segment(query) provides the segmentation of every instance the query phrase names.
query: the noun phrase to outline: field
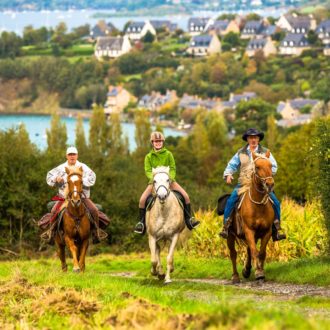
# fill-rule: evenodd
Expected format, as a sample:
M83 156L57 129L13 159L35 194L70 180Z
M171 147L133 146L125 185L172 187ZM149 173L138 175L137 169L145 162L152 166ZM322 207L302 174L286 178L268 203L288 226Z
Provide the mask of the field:
M87 258L87 271L83 274L75 274L71 272L73 263L69 263L69 273L62 273L56 256L34 260L0 262L0 327L4 329L11 328L32 329L84 329L88 328L117 329L280 329L330 329L330 279L328 275L330 271L330 259L325 257L302 259L286 262L271 263L266 265L267 282L257 285L253 280L234 286L230 284L231 267L229 261L221 258L204 258L190 257L181 251L176 256L173 276L174 282L166 286L160 281L149 274L150 265L148 253L116 256L109 253Z

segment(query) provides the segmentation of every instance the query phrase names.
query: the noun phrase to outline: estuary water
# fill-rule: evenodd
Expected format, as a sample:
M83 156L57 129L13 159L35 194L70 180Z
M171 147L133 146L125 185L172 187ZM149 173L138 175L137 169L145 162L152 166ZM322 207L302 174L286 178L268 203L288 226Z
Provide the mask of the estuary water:
M51 116L47 115L38 115L4 114L0 114L0 130L6 130L12 128L17 128L20 124L24 124L30 139L41 151L47 147L47 140L46 129L50 129ZM66 125L68 139L66 144L75 145L75 138L76 118L62 117L61 119ZM136 146L135 139L135 127L134 123L122 123L122 127L123 135L128 137L130 151L135 150ZM165 136L171 136L176 137L185 135L184 132L169 128L164 128L164 132ZM89 119L84 119L85 138L88 139L89 133Z

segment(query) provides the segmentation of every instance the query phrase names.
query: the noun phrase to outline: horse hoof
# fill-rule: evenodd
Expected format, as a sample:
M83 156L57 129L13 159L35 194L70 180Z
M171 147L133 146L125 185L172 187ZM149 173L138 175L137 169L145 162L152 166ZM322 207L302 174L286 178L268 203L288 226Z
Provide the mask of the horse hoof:
M158 279L160 280L164 280L165 278L165 274L158 274Z
M265 276L263 272L260 272L259 274L259 272L255 274L255 278L257 281L261 281L265 280Z
M238 275L233 275L231 279L232 283L232 284L236 284L240 283L240 279Z
M171 279L168 279L164 281L164 284L167 285L173 282L172 281Z
M73 268L73 272L76 273L80 273L80 268Z
M243 277L247 279L248 278L249 278L251 273L251 269L245 269L245 267L242 271L242 273Z

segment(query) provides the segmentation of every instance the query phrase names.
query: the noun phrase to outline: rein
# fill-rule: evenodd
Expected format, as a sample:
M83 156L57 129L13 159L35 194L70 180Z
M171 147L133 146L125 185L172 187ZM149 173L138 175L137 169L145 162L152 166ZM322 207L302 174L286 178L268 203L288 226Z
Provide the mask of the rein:
M265 183L267 179L271 179L272 177L273 176L263 177L259 176L256 171L255 166L255 162L259 159L264 159L266 158L262 156L258 156L257 158L253 160L254 167L253 170L252 175L254 175L253 182L251 183L255 183L254 187L258 193L263 193L264 195L261 201L256 201L252 198L251 193L251 188L248 189L249 198L252 203L259 205L266 205L269 200L269 192L267 192L264 188L263 190L259 190L257 187L257 183L256 178L258 178L263 184Z
M156 188L155 192L158 199L158 191L162 186L166 191L166 195L164 201L161 201L160 199L160 203L162 204L164 203L166 199L169 195L171 191L171 190L164 185L159 185L157 189ZM166 172L157 172L157 174L164 174L168 175L168 173Z

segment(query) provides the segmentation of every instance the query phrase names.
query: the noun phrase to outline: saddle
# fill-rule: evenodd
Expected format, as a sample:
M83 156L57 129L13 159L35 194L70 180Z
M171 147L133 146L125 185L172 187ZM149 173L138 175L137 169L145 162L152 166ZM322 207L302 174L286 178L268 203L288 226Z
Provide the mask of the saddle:
M146 210L149 211L153 206L155 202L156 198L157 197L152 194L151 194L147 197L146 204ZM183 196L180 192L175 190L171 190L174 194L178 201L181 208L184 209L185 201Z

